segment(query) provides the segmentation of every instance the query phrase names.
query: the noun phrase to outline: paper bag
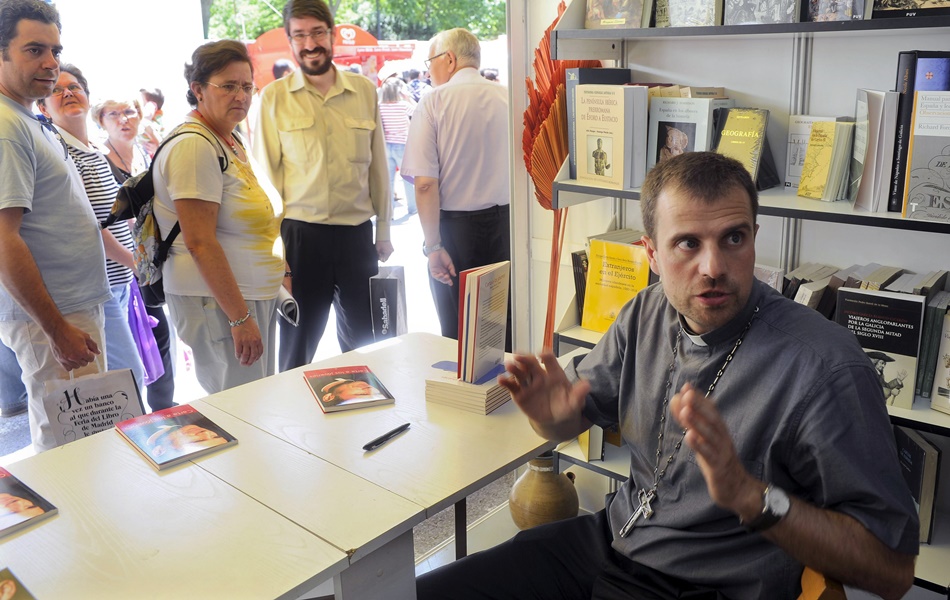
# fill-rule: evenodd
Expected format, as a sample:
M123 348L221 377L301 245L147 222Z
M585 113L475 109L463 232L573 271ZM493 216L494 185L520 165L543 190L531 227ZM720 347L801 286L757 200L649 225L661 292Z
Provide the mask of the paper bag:
M53 437L57 447L113 427L115 423L144 414L144 407L131 369L121 369L85 375L64 380L46 381L46 395L43 401Z
M299 322L299 308L297 303L291 294L285 287L281 286L278 291L277 302L277 306L278 314L288 323L296 327Z
M400 266L380 266L378 274L370 278L371 309L374 339L378 341L407 333L407 315L404 268Z

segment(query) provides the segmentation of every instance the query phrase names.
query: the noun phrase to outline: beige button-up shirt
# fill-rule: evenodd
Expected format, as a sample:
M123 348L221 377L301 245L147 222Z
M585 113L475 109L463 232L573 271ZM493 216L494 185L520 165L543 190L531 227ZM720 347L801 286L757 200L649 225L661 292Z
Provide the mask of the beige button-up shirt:
M294 74L271 83L261 91L259 120L253 131L253 153L283 199L284 218L313 223L340 225L358 225L376 215L376 242L389 241L392 204L391 184L388 180L387 159L375 87L368 78L337 69L335 83L325 96L312 86L301 71L297 70Z

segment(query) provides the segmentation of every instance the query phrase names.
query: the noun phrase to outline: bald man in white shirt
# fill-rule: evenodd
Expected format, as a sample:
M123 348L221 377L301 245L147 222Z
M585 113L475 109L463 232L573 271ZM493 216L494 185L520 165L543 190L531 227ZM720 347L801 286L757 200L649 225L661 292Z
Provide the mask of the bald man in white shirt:
M459 271L510 259L509 217L509 173L508 90L480 76L480 47L477 38L465 29L457 28L438 33L431 41L427 64L434 88L421 99L412 119L401 169L404 176L413 178L419 214L424 234L423 252L428 258L430 285L444 336L458 339ZM505 347L511 349L510 310Z

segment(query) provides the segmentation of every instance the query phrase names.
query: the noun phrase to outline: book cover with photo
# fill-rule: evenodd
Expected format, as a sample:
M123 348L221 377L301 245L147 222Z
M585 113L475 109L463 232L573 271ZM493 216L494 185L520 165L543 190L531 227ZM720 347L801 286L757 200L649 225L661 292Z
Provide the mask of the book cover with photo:
M35 598L17 578L9 568L0 569L0 600L35 600Z
M658 97L651 100L649 111L648 149L648 168L666 159L686 152L705 151L710 150L715 130L714 123L714 109L733 107L734 101L726 98Z
M646 169L647 131L647 87L637 85L618 85L580 84L576 89L575 119L576 123L577 181L586 185L610 189L632 189L642 184Z
M58 510L54 505L33 490L4 468L0 466L0 537L13 533L56 514Z
M127 441L159 471L235 444L238 440L192 406L188 404L169 408L117 423L115 427L117 432Z
M569 179L577 179L576 119L576 94L577 86L583 84L600 84L623 85L631 82L632 73L631 69L615 68L587 68L578 67L565 69L565 89L567 101L567 128L569 151Z
M395 398L368 366L360 365L307 370L303 372L303 376L322 411L326 413L390 404L395 403Z
M877 371L887 404L900 408L912 409L926 298L919 295L839 287L835 321L853 332Z

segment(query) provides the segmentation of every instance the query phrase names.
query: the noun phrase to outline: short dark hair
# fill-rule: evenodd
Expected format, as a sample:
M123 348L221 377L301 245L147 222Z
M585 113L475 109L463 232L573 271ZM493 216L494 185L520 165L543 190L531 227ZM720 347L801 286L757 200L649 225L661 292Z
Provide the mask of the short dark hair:
M60 65L60 73L68 73L74 76L82 87L87 97L89 96L89 88L87 80L79 68L72 64L65 63ZM46 98L36 99L36 105L45 106Z
M7 52L10 44L17 34L18 25L21 20L33 20L48 24L55 24L60 33L62 29L58 11L51 5L41 0L0 0L0 49L3 53L4 59L8 59Z
M233 40L222 40L205 43L198 47L192 54L192 62L185 65L184 74L189 87L185 98L193 108L199 103L190 86L194 82L205 85L210 77L235 62L243 62L249 64L253 77L253 64L246 47L243 43Z
M165 98L163 93L159 88L147 89L143 88L138 90L146 102L151 102L155 104L157 110L161 110L163 106Z
M713 205L734 188L745 190L750 199L753 221L756 221L758 210L758 197L755 185L749 173L739 161L715 152L688 152L666 159L659 163L648 172L640 193L640 202L643 225L648 236L652 238L656 235L656 205L661 192L668 190L678 190L693 198Z
M409 80L414 80L419 78L420 74L421 74L419 70L414 69L410 69L408 72L407 77L408 75Z
M289 0L285 6L283 12L283 20L286 34L290 37L290 19L295 18L312 17L327 24L330 29L335 28L334 19L331 11L327 4L322 0Z
M286 59L277 59L272 68L272 73L275 80L281 78L289 72L293 72L294 67L292 62Z

